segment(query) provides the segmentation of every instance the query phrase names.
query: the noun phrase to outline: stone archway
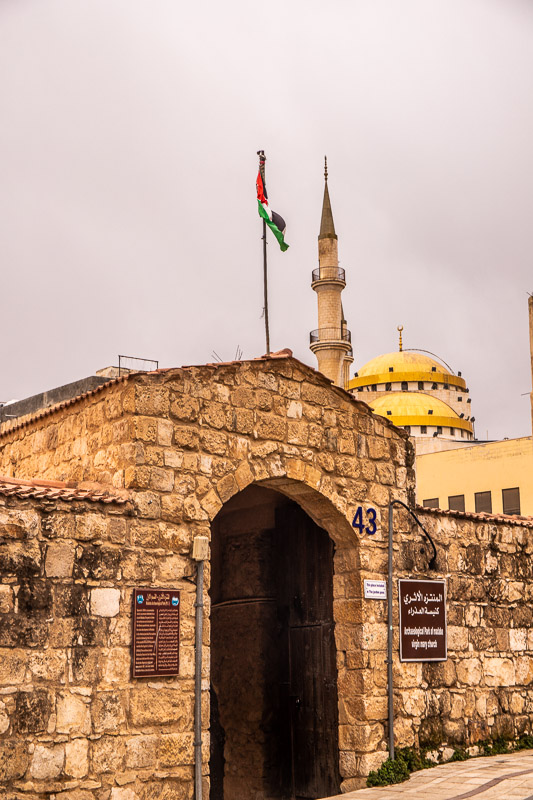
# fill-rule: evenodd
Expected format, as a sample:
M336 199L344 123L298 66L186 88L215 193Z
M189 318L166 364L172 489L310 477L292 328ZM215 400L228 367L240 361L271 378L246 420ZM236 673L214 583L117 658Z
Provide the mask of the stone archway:
M334 635L333 591L335 546L332 538L287 494L306 495L305 486L283 480L285 493L280 493L278 480L276 490L255 484L234 496L223 507L212 524L211 645L211 800L240 800L246 798L309 798L337 794L340 790L339 759L339 721L337 687L337 656ZM315 517L321 515L315 498Z

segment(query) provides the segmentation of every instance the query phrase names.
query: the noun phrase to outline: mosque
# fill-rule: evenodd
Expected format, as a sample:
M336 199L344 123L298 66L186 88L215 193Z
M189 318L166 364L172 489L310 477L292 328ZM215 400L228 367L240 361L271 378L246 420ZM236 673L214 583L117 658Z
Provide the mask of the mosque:
M399 338L398 351L377 356L359 368L350 380L349 369L354 360L351 339L340 296L346 285L345 270L339 267L338 246L328 186L328 173L326 160L324 196L318 244L319 266L312 273L312 288L318 295L318 328L310 333L310 348L317 358L319 371L360 400L364 400L377 414L387 418L410 435L415 446L417 479L417 500L422 505L449 510L533 515L533 493L531 477L533 469L533 437L484 443L476 438L471 398L465 378L435 354L420 350L404 350L402 338L403 325L398 326ZM530 301L530 330L533 331L533 305Z

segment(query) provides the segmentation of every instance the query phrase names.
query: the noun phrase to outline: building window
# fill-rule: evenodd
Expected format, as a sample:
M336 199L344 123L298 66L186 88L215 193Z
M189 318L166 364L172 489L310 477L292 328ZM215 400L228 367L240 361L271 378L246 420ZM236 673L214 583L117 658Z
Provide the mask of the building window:
M515 514L520 515L520 492L519 488L502 489L503 513L506 514Z
M390 367L388 368L389 372L393 372L394 370L394 368L392 367Z
M427 426L423 425L420 428L421 435L422 434L427 434Z
M439 508L439 502L438 498L433 498L429 499L425 499L422 504L424 507L433 508Z
M457 397L457 401L460 402L462 402L463 399L462 396L458 396L460 397Z
M387 410L387 412L386 412L388 416L392 415L392 411L391 410Z
M418 390L424 390L424 382L422 381L418 381Z
M492 513L492 508L491 491L486 491L484 492L479 492L475 493L475 512L483 512Z
M408 389L408 382L406 381L402 381L401 384L401 390L403 391L407 391Z
M391 383L386 383L385 388L386 391L391 391Z
M443 388L447 390L449 389L449 385L448 383L444 383L443 386Z
M437 390L438 388L438 387L437 383L433 383L432 386L432 390Z
M442 426L437 426L437 433L438 435L442 434Z
M461 429L461 438L464 438L464 431L465 430Z
M455 436L455 429L452 427L450 427L450 435Z
M377 392L377 386L376 384L372 384L371 386L371 390L375 392L376 390Z
M429 409L428 411L428 415L433 415L433 409Z
M464 496L462 493L461 495L449 496L448 499L448 504L449 510L461 511L465 512L465 501Z
M468 398L467 401L467 403L471 403L471 398Z
M434 365L431 370L432 372L436 372L436 368Z
M411 434L411 426L407 425L408 426L404 426L404 430L408 433Z

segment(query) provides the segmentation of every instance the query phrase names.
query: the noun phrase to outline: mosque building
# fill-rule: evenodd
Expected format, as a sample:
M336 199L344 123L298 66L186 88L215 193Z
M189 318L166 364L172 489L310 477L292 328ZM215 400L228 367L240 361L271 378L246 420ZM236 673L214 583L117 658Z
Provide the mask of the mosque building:
M417 499L420 504L452 510L533 515L533 437L497 442L482 442L476 438L470 393L462 373L455 371L439 357L425 350L403 349L402 326L398 326L399 338L398 351L377 356L358 369L350 380L349 368L354 359L351 340L341 301L341 294L346 285L345 270L338 267L338 246L329 193L326 161L324 194L318 246L319 266L313 271L312 288L317 292L319 328L310 334L310 348L318 359L318 369L335 383L366 403L377 413L405 430L412 438L416 453ZM533 320L530 302L530 323L533 355Z

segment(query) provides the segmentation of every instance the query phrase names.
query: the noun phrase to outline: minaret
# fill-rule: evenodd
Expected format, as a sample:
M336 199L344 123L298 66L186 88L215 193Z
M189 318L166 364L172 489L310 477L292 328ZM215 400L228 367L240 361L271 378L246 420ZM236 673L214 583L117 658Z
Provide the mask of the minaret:
M530 295L528 299L529 321L530 350L531 363L531 367L532 389L533 389L533 295ZM533 431L533 390L530 396L531 400L532 426Z
M351 342L351 334L347 327L342 308L341 294L345 286L345 271L338 266L337 236L335 230L328 188L328 174L326 157L324 174L325 184L320 232L318 238L319 267L312 272L312 288L317 292L318 310L318 329L310 333L310 348L318 359L318 369L336 385L347 389L349 365L353 362Z

